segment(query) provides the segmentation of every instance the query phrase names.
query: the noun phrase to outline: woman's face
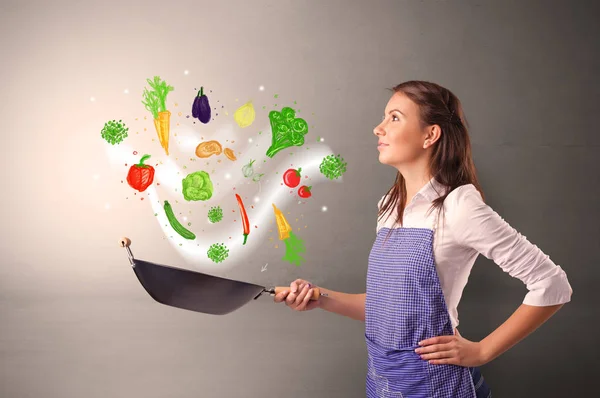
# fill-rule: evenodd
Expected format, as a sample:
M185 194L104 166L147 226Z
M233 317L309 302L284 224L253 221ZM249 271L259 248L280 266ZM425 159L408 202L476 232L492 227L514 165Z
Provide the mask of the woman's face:
M390 165L397 168L407 164L413 163L417 160L423 157L428 146L426 142L427 136L427 130L421 126L418 105L411 101L407 96L402 93L398 92L391 97L386 106L383 121L374 129L374 133L378 138L379 161L384 164Z

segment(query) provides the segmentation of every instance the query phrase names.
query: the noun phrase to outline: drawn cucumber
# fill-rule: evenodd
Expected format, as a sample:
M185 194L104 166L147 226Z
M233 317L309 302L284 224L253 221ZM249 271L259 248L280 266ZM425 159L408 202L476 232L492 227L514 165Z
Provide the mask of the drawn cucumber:
M166 199L164 202L164 210L170 224L177 233L186 239L192 240L196 238L195 234L190 231L183 226L177 219L169 202Z

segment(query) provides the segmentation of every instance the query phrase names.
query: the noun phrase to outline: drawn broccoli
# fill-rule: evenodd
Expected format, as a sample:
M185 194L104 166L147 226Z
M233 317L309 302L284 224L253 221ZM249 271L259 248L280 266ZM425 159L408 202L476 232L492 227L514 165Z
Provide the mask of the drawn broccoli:
M217 207L211 207L208 212L208 218L211 223L216 223L222 220L223 218L223 212L221 207L219 206L215 206Z
M188 174L182 181L184 200L190 201L207 200L211 198L213 193L213 185L207 172L203 171L199 171Z
M101 136L109 143L113 145L121 143L128 135L128 128L126 128L124 123L122 123L122 120L116 121L115 119L110 121L106 122L101 132Z
M308 124L303 118L295 118L295 111L289 107L284 107L281 112L274 110L269 113L270 124L272 131L272 144L267 150L266 155L271 158L280 151L291 146L300 146L304 144L304 135L306 135L308 131Z
M228 256L229 251L225 245L217 243L210 246L207 252L207 256L214 262L219 263L225 260Z
M332 180L341 177L345 173L347 168L347 164L342 157L338 154L337 156L331 155L324 157L321 163L319 168L321 173L328 178Z

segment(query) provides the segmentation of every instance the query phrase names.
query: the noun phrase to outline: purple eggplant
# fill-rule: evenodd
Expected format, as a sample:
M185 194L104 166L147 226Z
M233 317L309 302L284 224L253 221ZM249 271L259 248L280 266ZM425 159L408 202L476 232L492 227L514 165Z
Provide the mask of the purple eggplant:
M203 88L202 86L194 100L192 108L192 115L194 118L198 118L201 122L205 124L209 122L211 118L211 110L208 98L207 96L203 94Z

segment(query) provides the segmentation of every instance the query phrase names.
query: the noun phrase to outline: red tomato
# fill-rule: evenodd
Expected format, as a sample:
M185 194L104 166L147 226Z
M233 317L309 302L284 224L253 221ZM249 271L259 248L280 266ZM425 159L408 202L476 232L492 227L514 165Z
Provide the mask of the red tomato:
M311 197L311 189L310 185L309 187L303 185L303 186L300 187L298 191L298 195L303 198L307 198Z
M301 180L301 168L297 169L299 170L293 169L288 169L283 175L283 180L285 184L289 187L293 188L299 185L299 184Z

